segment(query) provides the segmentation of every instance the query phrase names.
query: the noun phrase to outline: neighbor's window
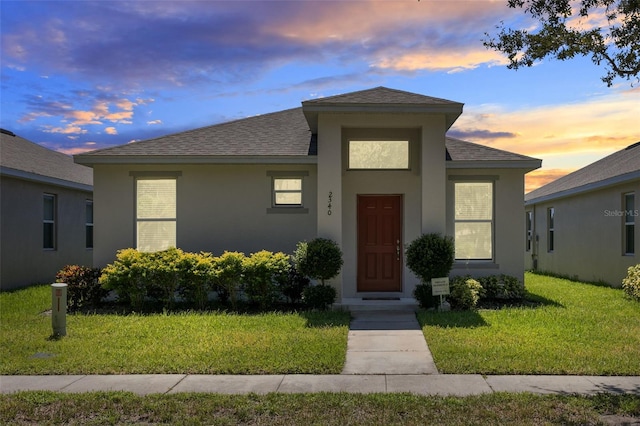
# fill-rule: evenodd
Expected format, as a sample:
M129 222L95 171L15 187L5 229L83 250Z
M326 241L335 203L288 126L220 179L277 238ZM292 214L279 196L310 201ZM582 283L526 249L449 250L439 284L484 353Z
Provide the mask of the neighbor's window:
M526 219L526 251L531 251L533 234L533 211L527 211L525 221Z
M493 258L493 182L455 182L455 258L461 260L489 260Z
M85 245L87 249L93 248L93 200L86 200L85 207Z
M555 207L547 208L547 248L549 252L553 252L555 244L555 227L554 223L555 219Z
M56 195L50 194L43 194L43 249L54 250L56 249Z
M284 207L288 206L293 207L302 207L302 178L298 177L295 178L273 177L273 207Z
M364 141L350 140L348 150L348 169L409 169L409 141L403 140L379 141Z
M634 193L624 194L624 208L625 212L624 217L624 254L635 254L635 249L634 237L635 231L635 218L636 214L635 205L635 197Z
M150 252L163 250L176 246L176 179L159 178L155 179L140 178L136 180L136 228L137 249L144 252Z

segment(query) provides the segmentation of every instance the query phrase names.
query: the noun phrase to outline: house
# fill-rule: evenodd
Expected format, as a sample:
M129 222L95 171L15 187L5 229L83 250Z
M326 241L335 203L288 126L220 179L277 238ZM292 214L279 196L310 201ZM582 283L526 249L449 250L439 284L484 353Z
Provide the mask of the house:
M640 206L635 202L635 195L640 193L640 141L533 191L525 195L526 219L525 268L554 273L586 281L603 282L619 287L629 267L638 263L640 259L636 257L636 241L640 241L640 235L635 225Z
M447 131L463 111L461 103L380 87L302 102L301 107L220 124L157 138L77 155L74 161L93 167L96 210L94 264L101 266L113 261L117 249L129 247L156 251L173 245L189 251L212 251L236 250L249 253L263 249L292 253L297 242L318 236L333 239L341 246L345 261L340 275L332 281L343 304L372 298L410 301L418 279L405 267L404 246L423 233L435 232L455 236L457 260L452 273L481 275L505 273L523 279L524 174L540 166L540 160L446 137Z
M18 136L2 128L0 132L0 192L1 196L0 217L0 290L10 290L36 283L53 283L57 272L66 264L92 265L93 229L92 172L90 168L74 163L72 157L45 148Z

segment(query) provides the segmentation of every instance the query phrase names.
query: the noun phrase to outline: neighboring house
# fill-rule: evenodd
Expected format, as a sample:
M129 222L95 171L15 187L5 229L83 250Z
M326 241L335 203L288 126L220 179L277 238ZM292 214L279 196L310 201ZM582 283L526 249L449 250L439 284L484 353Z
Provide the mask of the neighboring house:
M220 124L148 140L77 155L75 162L93 167L96 207L95 266L102 266L113 261L117 249L132 247L152 251L174 246L191 251L209 251L219 254L228 249L250 253L263 249L292 253L297 242L319 236L335 240L344 252L344 266L340 275L332 281L343 304L368 298L413 300L412 292L419 280L405 267L404 246L423 233L435 232L455 236L457 261L451 274L483 275L505 273L523 279L524 174L540 166L540 160L446 137L447 131L463 111L461 103L380 87L372 89L302 102L302 107Z
M44 148L3 129L0 134L0 193L1 201L0 212L0 289L7 290L23 287L36 283L54 283L57 271L68 264L92 265L93 225L92 169L74 163L70 156Z
M614 286L620 286L629 266L639 263L635 252L640 249L640 234L635 225L640 207L640 199L636 199L636 195L640 195L640 146L639 142L537 189L525 195L526 221L525 268L549 272L588 281L602 281Z

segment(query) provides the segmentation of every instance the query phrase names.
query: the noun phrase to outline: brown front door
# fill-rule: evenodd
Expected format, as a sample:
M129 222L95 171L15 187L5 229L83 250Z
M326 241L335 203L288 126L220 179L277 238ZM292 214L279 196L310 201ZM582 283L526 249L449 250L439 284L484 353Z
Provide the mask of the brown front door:
M358 232L358 255L357 290L363 292L398 292L402 290L402 195L358 195L358 216L357 220Z

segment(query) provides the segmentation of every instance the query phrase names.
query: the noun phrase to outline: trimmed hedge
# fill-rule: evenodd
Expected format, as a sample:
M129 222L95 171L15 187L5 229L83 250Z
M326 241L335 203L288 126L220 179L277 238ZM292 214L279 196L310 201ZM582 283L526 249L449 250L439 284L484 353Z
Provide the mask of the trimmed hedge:
M630 298L640 302L640 264L633 266L628 268L627 272L627 276L622 280L622 287L626 295Z

